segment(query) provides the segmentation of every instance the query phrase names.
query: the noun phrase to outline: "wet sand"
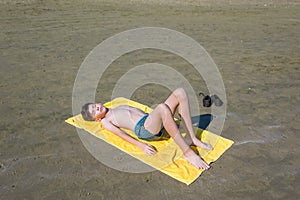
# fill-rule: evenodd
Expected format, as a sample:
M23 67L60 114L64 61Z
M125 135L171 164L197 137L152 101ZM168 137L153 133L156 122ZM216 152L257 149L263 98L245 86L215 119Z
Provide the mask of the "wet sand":
M44 1L2 1L0 9L0 50L1 86L0 183L1 199L207 199L299 199L300 176L299 123L300 55L299 57L300 8L296 1L265 1L268 3L246 3L219 1L211 3L207 1L197 1L181 5L179 1L162 3L153 0L146 4L141 1L118 3L103 1L48 2ZM72 90L77 71L83 60L94 47L107 38L117 33L130 29L145 26L153 26L169 28L179 31L193 38L205 48L219 67L225 86L228 100L226 120L222 135L235 141L234 146L227 152L191 185L187 186L157 171L143 174L124 173L107 167L94 158L84 147L74 127L68 125L63 121L72 115ZM105 74L107 78L101 79L97 92L97 99L108 101L115 83L123 74L133 66L153 61L173 67L187 78L196 91L206 91L203 80L194 75L193 68L187 65L186 61L168 53L151 50L142 50L123 56L111 65ZM166 89L156 85L146 85L135 92L133 99L149 105L157 103L167 96ZM201 108L201 115L211 111Z

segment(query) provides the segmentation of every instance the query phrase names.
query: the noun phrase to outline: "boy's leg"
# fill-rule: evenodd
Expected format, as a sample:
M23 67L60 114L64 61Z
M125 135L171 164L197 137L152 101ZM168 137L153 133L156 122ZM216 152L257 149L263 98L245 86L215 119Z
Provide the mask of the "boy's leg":
M192 164L197 168L208 169L209 165L202 160L199 156L195 154L188 144L186 142L182 136L175 122L173 117L173 113L167 104L163 103L157 106L149 115L144 124L145 128L149 131L154 134L158 133L160 129L162 124L166 130L183 152L184 154L184 158Z
M196 138L192 124L191 116L190 113L188 97L186 93L183 88L178 88L171 94L165 102L170 108L174 116L174 114L176 110L176 108L178 108L178 112L182 118L183 122L183 126L186 132L187 132L186 139L187 143L191 145L193 142L193 144L202 148L211 150L212 146L209 144L204 143L200 141L200 140Z

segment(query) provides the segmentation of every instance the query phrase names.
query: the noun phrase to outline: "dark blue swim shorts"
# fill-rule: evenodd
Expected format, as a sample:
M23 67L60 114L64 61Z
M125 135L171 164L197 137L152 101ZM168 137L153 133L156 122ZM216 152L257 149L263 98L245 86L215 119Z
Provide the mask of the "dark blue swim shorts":
M150 114L146 114L137 122L134 128L134 132L137 137L144 140L151 141L161 139L162 139L163 134L165 137L167 134L167 132L166 132L163 127L159 133L155 135L151 133L147 130L145 129L144 125L145 121L149 115Z

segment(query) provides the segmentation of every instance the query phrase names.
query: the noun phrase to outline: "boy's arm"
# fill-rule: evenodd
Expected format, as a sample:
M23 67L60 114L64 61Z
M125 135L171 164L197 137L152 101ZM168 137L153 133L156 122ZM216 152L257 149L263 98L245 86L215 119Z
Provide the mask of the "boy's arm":
M112 124L111 122L104 118L104 119L101 120L102 126L107 130L117 135L128 142L134 145L135 145L141 149L142 149L143 152L148 155L154 155L156 152L156 150L150 145L139 141L133 138L125 132L123 131L118 127Z

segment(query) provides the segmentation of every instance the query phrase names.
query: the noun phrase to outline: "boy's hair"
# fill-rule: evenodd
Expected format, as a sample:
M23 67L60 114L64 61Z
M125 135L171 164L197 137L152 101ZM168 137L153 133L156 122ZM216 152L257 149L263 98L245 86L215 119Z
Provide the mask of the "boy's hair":
M83 105L82 108L81 114L84 120L89 121L95 121L95 120L89 111L89 105L94 104L92 103L87 103Z

